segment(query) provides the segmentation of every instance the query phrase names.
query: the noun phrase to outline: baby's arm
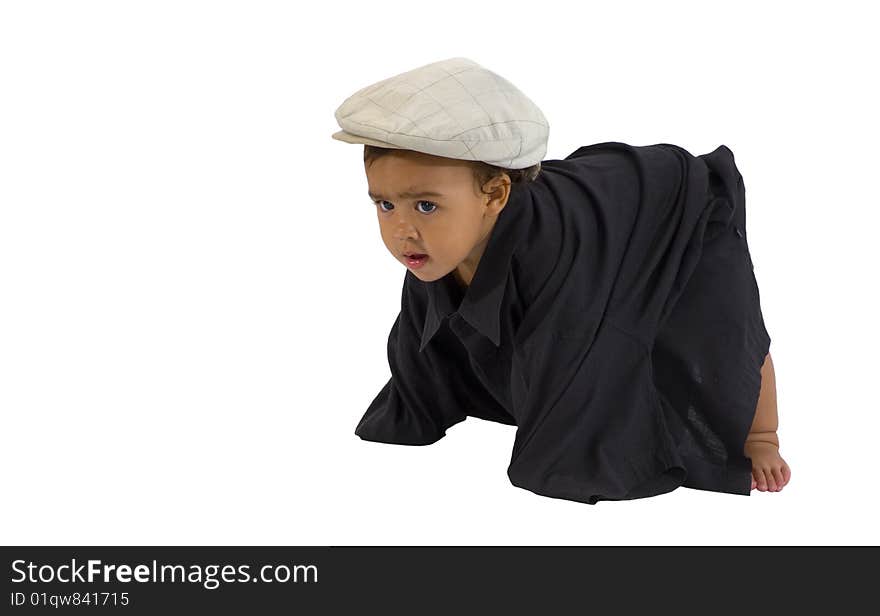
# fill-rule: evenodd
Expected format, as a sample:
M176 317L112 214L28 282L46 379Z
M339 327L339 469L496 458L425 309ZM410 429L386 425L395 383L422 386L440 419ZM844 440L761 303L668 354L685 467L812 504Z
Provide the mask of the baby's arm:
M762 379L761 387L754 420L747 438L747 442L752 441L769 442L779 447L777 432L778 426L777 403L776 397L775 374L772 359L768 352L761 370Z

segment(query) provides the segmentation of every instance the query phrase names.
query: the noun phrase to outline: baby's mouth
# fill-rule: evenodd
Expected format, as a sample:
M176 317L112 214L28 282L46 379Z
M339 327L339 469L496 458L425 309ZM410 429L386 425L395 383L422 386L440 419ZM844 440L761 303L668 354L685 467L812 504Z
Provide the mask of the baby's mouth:
M424 264L427 259L428 259L428 255L423 253L412 253L404 255L407 263L410 267L419 267Z

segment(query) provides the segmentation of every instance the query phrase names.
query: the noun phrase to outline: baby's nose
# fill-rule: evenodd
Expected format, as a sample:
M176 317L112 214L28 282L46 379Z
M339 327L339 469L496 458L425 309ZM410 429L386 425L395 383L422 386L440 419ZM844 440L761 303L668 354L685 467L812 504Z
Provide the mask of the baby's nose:
M399 240L405 240L413 238L417 233L415 227L410 223L402 221L395 227L395 238Z

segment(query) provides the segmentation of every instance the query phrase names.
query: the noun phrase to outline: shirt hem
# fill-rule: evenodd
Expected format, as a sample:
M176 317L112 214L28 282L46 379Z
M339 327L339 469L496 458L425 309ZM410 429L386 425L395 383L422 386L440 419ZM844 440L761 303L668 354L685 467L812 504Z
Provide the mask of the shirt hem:
M465 420L469 416L465 415L447 424L442 431L423 432L418 434L404 434L399 431L393 430L382 432L374 430L371 431L368 424L359 424L354 432L361 440L389 444L419 446L430 445L437 442L445 436L448 429L457 424Z

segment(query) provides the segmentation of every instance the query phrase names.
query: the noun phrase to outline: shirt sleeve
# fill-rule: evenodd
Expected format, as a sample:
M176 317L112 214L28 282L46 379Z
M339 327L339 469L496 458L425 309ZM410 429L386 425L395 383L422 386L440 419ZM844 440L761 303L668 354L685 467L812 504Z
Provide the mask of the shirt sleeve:
M517 430L507 474L512 484L544 496L589 503L646 497L669 492L681 485L686 473L666 421L667 417L652 380L648 331L632 327L613 310L615 293L623 291L633 300L621 302L642 317L648 308L644 286L654 281L643 273L643 241L650 243L663 213L648 198L658 201L675 198L677 186L665 169L674 167L659 153L652 153L665 167L643 163L640 149L614 145L580 149L568 159L553 164L554 174L545 179L549 190L543 192L529 248L518 257L523 264L550 262L549 275L529 296L533 297L519 327L513 363L512 394ZM635 272L623 269L633 261Z
M490 406L498 405L479 384L468 362L466 351L444 323L423 351L419 351L426 310L427 298L421 282L407 276L404 283L401 301L401 309L388 337L387 354L391 377L372 402L356 427L355 434L364 440L395 444L418 445L432 444L444 436L448 428L472 415L492 414Z
M697 159L709 169L712 198L722 201L725 215L710 222L701 245L700 257L669 314L659 329L653 348L654 380L659 392L674 412L670 419L677 424L681 438L679 448L690 470L686 486L700 489L719 490L747 495L751 492L751 460L744 455L744 444L754 419L761 386L761 372L771 341L763 319L758 285L746 237L745 191L742 177L736 168L732 152L724 146Z

